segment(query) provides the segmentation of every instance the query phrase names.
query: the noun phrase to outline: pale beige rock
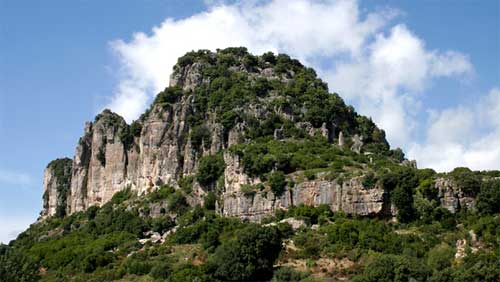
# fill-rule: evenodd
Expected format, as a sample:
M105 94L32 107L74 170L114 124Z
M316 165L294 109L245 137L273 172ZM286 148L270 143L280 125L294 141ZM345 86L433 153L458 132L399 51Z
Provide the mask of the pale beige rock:
M344 137L342 131L340 131L338 139L338 145L339 147L343 147L345 143Z
M362 185L360 178L351 179L342 183L335 181L318 180L314 181L305 181L286 191L281 196L276 198L271 192L257 192L250 195L246 195L240 191L242 184L258 184L262 180L252 178L245 174L240 164L239 157L226 152L224 155L226 164L225 179L226 179L225 192L223 195L223 209L222 214L226 216L235 216L246 220L255 221L259 221L267 216L271 215L278 209L288 209L293 206L304 204L312 206L317 206L324 204L329 205L332 211L343 211L349 214L369 215L373 215L385 212L385 190L378 186L372 189L365 189Z
M442 206L450 211L450 212L455 213L462 209L471 210L475 209L476 200L472 197L465 196L465 195L456 182L448 178L441 177L435 180L435 187L438 191L438 197L440 200Z
M70 159L58 159L49 164L44 171L43 184L43 200L42 211L39 213L42 219L56 214L57 208L59 206L65 211L67 210L66 203L67 196L64 192L69 193L70 183L71 167L72 163ZM56 170L60 170L57 173Z
M84 133L78 145L72 162L70 195L67 200L69 213L85 210L91 206L105 204L115 193L128 187L139 195L151 192L165 184L177 187L177 182L183 177L196 175L199 158L224 150L225 167L224 182L220 196L220 201L216 203L217 209L221 214L256 221L274 213L275 209L286 209L302 203L317 206L321 204L329 205L333 211L344 211L350 214L370 215L385 212L385 191L378 186L370 190L364 189L359 178L349 179L340 184L336 181L317 180L299 183L279 197L275 197L268 189L247 196L240 191L241 184L257 185L263 181L245 174L239 159L227 151L230 146L248 141L244 131L249 126L242 121L226 132L215 113L208 113L201 125L207 128L210 133L210 144L204 142L199 150L192 146L190 137L193 129L189 123L189 118L194 111L193 104L196 98L190 91L210 81L203 78L202 73L204 65L198 62L184 67L177 67L171 77L170 85L179 87L188 92L175 103L162 105L156 104L138 121L142 127L140 134L133 137L132 144L123 144L122 135L127 126L123 118L109 111L105 111L97 117L95 121L86 124ZM276 112L285 119L293 120L294 116L288 109L270 109L261 103L247 105L245 108L234 109L235 112L262 119ZM310 122L299 122L295 125L311 135L321 135L333 140L337 125L324 123L320 128L314 128ZM207 191L198 184L194 182L192 195L188 197L188 202L193 205L202 203ZM278 75L270 68L265 68L257 73L253 73L254 79L258 76L285 81L294 73ZM339 145L343 145L344 136L339 132ZM280 132L276 132L276 138L281 139ZM247 71L239 67L237 71Z
M359 154L363 145L363 138L357 134L355 134L352 139L353 144L352 145L350 149L355 152Z
M101 205L110 200L115 193L125 188L126 180L126 156L124 145L120 139L120 135L126 124L123 118L107 110L97 116L95 123L86 123L85 134L81 139L77 148L73 163L71 186L71 194L69 200L69 212L71 213L83 210L93 205Z

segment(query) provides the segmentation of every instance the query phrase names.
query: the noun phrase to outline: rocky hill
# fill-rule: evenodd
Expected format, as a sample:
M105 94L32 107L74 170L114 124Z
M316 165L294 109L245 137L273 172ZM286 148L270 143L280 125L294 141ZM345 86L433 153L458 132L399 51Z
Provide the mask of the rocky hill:
M129 125L118 115L106 109L93 120L86 124L84 134L80 139L72 163L65 161L54 161L72 176L61 179L53 163L46 168L44 189L46 194L42 215L55 215L54 204L65 205L64 210L69 214L108 202L115 193L128 187L139 193L147 193L165 184L178 187L181 180L193 180L192 203L200 203L208 191L219 191L221 212L226 215L257 216L271 211L276 207L288 207L293 202L330 203L334 209L363 214L376 213L382 209L382 190L364 192L358 180L350 179L341 184L335 181L298 182L290 188L290 195L270 195L264 200L259 190L250 203L240 190L242 184L253 185L266 182L263 175L272 171L283 171L288 174L307 168L328 168L326 161L316 164L281 164L279 160L269 160L261 171L250 172L243 167L245 147L236 152L231 149L237 145L271 144L275 140L289 146L299 146L304 141L319 135L331 145L331 153L350 147L358 153L372 152L385 153L389 150L384 134L370 119L359 115L336 94L329 94L325 83L316 77L315 72L285 55L275 56L269 53L259 57L251 55L242 48L232 48L213 53L207 51L193 52L179 59L170 80L170 86L160 93L151 107L140 119ZM213 183L200 183L196 178L202 158L219 154L224 159L224 172L218 187ZM59 185L70 185L70 189L58 189Z
M401 151L391 151L383 133L369 118L359 115L335 93L329 93L326 84L317 77L314 71L285 55L265 54L261 56L250 55L244 48L229 48L215 53L207 51L191 52L180 58L170 79L170 85L157 96L150 109L130 125L115 113L105 110L85 126L84 135L80 138L73 161L57 160L47 166L44 179L44 199L42 216L71 214L109 201L115 193L128 187L138 194L148 193L166 184L179 188L181 183L190 186L189 200L192 205L201 204L208 193L214 193L217 197L218 211L224 215L259 220L279 209L303 203L313 205L328 204L334 212L341 210L350 214L371 215L391 212L386 189L379 183L369 189L363 185L364 176L377 169L374 161L411 166L416 165L404 159ZM458 188L440 181L436 182L444 197L443 202L452 211L457 201L462 201ZM276 191L269 181L269 176L282 176L286 179ZM209 179L199 178L200 168L221 171ZM199 165L218 163L221 168L206 168ZM473 206L473 200L468 199L468 205Z
M270 281L404 281L499 281L498 232L500 224L500 171L472 171L466 168L457 168L450 173L438 174L430 169L417 169L415 161L406 160L401 149L391 149L382 131L368 118L358 114L320 80L314 71L286 55L267 53L256 57L243 48L228 48L216 52L204 51L190 52L178 60L167 88L158 94L151 106L139 119L129 124L118 115L106 109L86 125L73 157L54 160L45 168L42 217L8 246L0 245L0 281L139 281Z

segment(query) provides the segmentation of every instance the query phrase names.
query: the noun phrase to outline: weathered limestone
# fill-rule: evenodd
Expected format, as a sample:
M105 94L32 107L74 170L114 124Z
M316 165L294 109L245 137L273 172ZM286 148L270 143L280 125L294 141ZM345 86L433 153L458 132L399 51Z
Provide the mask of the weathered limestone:
M115 193L125 188L126 176L126 159L125 148L120 138L122 131L127 126L123 118L105 109L101 114L97 116L95 122L86 124L84 136L80 139L73 162L70 200L69 203L69 213L80 211L85 209L92 205L99 205L109 201Z
M352 143L351 150L359 154L363 145L363 141L362 137L357 134L355 134L352 139L353 145Z
M435 182L435 188L438 189L438 196L440 200L442 206L450 211L450 212L455 213L463 209L469 210L475 208L476 200L472 197L465 196L463 192L459 187L456 182L450 179L446 178L438 178Z
M241 192L241 184L248 184L254 185L261 182L259 179L250 177L244 173L238 156L227 153L224 155L226 164L225 179L225 191L223 195L223 205L222 214L226 216L235 216L252 221L259 221L263 218L273 213L278 209L287 209L293 206L301 204L316 206L323 204L329 205L332 211L343 211L349 214L370 215L375 215L385 212L385 191L380 187L376 187L372 189L365 189L361 183L361 179L355 178L340 184L336 181L317 180L313 181L306 181L296 185L279 197L275 197L271 192L258 192L247 195Z
M339 133L338 142L338 146L342 148L344 146L345 142L344 137L342 131Z
M72 163L71 159L66 158L64 159L58 159L51 162L46 168L44 172L43 185L44 192L43 195L43 207L40 216L43 218L57 214L64 215L67 209L66 204L67 195L70 188L71 170Z
M203 77L204 63L195 62L184 66L176 66L170 80L170 86L182 88L185 94L175 102L156 103L136 123L141 129L131 135L131 126L127 125L123 118L108 110L103 111L94 121L86 124L84 133L79 142L70 169L69 191L64 197L68 214L84 210L93 205L102 205L110 200L115 193L128 187L137 194L145 194L164 184L175 186L182 177L195 176L200 158L225 150L224 157L226 164L224 175L224 185L219 194L221 200L216 205L223 215L239 217L257 221L280 208L286 209L302 203L315 206L326 203L335 211L344 211L349 214L372 215L385 212L385 192L380 186L368 190L363 187L359 178L348 179L342 182L321 180L301 182L276 198L268 189L247 195L241 192L241 184L255 185L261 183L260 179L251 177L244 173L239 158L226 151L230 146L248 141L245 131L249 125L240 120L229 130L225 129L215 111L206 113L204 117L197 117L196 126L209 132L207 137L197 143L192 143L191 137L195 129L190 119L197 109L193 106L197 95L193 90L200 86L210 82L208 77ZM296 122L300 115L286 107L277 109L259 101L232 110L259 120L263 120L273 114L277 114L282 118L294 122L296 127L303 130L311 136L323 136L331 142L338 137L339 146L344 146L344 135L333 121L314 126L309 121ZM44 186L48 196L42 213L46 216L54 215L60 198L55 185L55 181L48 172ZM277 79L286 83L293 72L277 73L271 68L264 67L254 72L250 72L238 65L234 70L247 73L250 79L264 78ZM201 204L206 191L196 181L193 186L193 191L187 199L190 204ZM355 134L353 149L359 153L363 145L361 137ZM282 127L274 132L274 138L280 140L288 137ZM269 102L278 97L270 95L265 102ZM306 108L299 109L303 114ZM160 212L161 206L154 213Z
M180 68L176 71L173 72L170 78L170 82L169 86L173 87L177 86L181 87L185 91L191 91L200 85L201 85L204 79L202 75L202 70L203 66L200 62L196 62L192 64L185 67Z

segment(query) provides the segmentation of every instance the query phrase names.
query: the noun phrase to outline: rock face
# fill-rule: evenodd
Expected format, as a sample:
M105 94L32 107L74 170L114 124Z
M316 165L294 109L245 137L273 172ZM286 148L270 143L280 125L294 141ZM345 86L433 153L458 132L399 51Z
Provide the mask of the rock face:
M71 159L66 158L62 159L58 159L51 162L46 168L44 172L43 185L44 190L43 193L43 207L40 214L42 218L57 214L61 216L66 214L67 208L67 199L71 183L71 173L72 163Z
M309 121L303 117L308 114L305 104L295 104L293 110L285 98L278 96L276 90L268 90L250 102L230 109L232 116L215 108L201 114L199 105L206 97L201 96L199 89L205 86L210 90L212 79L205 74L207 66L217 64L221 58L227 61L228 54L219 56L214 53L204 52L202 60L176 65L170 80L170 86L140 119L129 125L118 115L106 109L92 122L88 122L78 143L73 160L64 162L64 181L54 174L50 164L46 171L44 179L44 207L42 213L43 217L55 215L59 206L64 206L64 212L69 214L108 202L116 192L129 188L139 194L145 194L165 184L177 187L180 179L197 174L199 159L205 156L223 152L226 165L223 185L217 205L221 214L257 220L279 208L286 208L303 203L313 205L327 204L335 211L341 210L351 214L371 215L385 212L385 191L380 187L365 189L358 178L348 179L342 182L321 180L301 182L278 197L268 193L257 193L251 196L244 194L241 190L241 184L258 184L262 180L246 175L237 156L231 154L227 149L233 145L248 142L250 138L245 135L251 121L255 123L273 117L287 122L289 127L273 128L269 134L277 140L289 138L285 133L291 131L290 124L307 135L324 137L332 144L338 143L342 146L346 137L355 138L356 152L361 151L363 144L360 128L352 128L360 118L352 109L347 107L339 96L333 107L340 112L337 117L345 119L342 123L318 121L312 113ZM259 82L262 86L256 90L269 88L270 82L286 86L293 77L295 71L276 71L269 62L260 58L262 67L248 66L243 63L231 66L224 66L223 72L237 72L247 79L250 88ZM190 203L201 203L207 190L195 182ZM322 91L322 82L316 80L308 86L313 85ZM224 85L223 77L217 77L217 85ZM299 62L287 61L291 65L298 69ZM365 122L363 129L377 126ZM314 71L307 70L306 75L315 77ZM386 144L383 134L377 142ZM208 104L217 102L214 97ZM219 67L210 71L222 71ZM300 115L302 120L296 121Z
M86 124L84 135L80 140L77 147L73 163L69 212L71 213L83 210L92 205L104 203L111 199L112 195L125 187L126 181L126 170L127 158L124 145L120 137L127 125L123 118L105 109L105 111L97 116L94 122Z
M459 187L456 182L450 179L446 178L438 178L435 182L435 186L438 191L438 197L440 200L442 206L450 211L450 212L455 213L463 209L468 210L474 209L476 201L475 198L466 196L463 192Z
M270 192L258 192L247 194L241 191L242 184L257 184L261 182L260 180L251 178L243 172L238 156L235 156L228 153L225 156L226 167L225 174L226 183L223 198L223 207L222 214L226 216L235 216L252 221L259 221L266 216L273 213L278 209L288 209L293 206L303 204L313 206L317 206L324 204L329 205L332 211L343 211L348 214L369 215L375 215L384 213L388 213L388 204L386 200L386 193L382 187L378 186L367 190L363 185L360 178L354 178L339 184L337 180L329 181L325 180L305 181L295 185L295 186L277 197Z

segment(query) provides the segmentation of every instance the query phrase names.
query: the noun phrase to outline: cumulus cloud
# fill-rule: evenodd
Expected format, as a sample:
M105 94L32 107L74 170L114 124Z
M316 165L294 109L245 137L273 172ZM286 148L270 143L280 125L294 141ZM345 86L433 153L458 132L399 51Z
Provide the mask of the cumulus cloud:
M396 146L405 146L415 133L417 120L415 116L419 108L419 96L431 80L438 77L443 77L467 75L473 73L473 67L465 55L453 51L441 52L437 50L427 50L422 39L415 35L404 24L398 24L390 29L388 34L381 33L377 34L375 40L369 44L362 58L337 65L336 69L324 71L324 75L332 86L350 101L356 101L361 112L371 116L381 127L385 129L392 144Z
M33 183L33 180L31 176L25 173L6 169L1 169L0 167L0 184L15 185L25 186Z
M421 167L431 167L439 171L448 171L458 166L466 166L476 170L482 170L498 168L500 160L500 89L494 88L488 94L474 103L445 109L441 111L431 113L425 142L412 144L408 153L410 157L417 158Z
M174 64L179 57L192 50L225 48L231 46L244 46L257 55L267 51L285 52L307 63L318 56L329 58L344 55L354 58L362 53L367 41L398 13L388 9L361 15L356 1L317 1L295 0L275 0L264 3L256 1L211 6L207 12L196 14L188 18L176 20L169 17L149 33L136 33L129 42L118 40L111 42L111 47L117 55L121 64L119 85L116 93L107 106L125 117L127 121L137 118L150 100L152 96L166 87Z
M395 22L400 13L398 10L387 8L362 13L357 1L329 0L274 0L270 1L246 1L235 3L223 1L206 1L209 6L206 12L199 13L183 19L168 18L148 33L135 33L130 41L116 40L110 44L120 63L119 80L115 94L107 106L125 117L128 122L137 118L151 101L153 96L167 86L172 69L178 58L190 50L205 49L213 50L233 46L244 46L257 55L267 51L287 53L316 69L322 78L328 82L331 90L339 93L350 103L355 105L360 113L371 116L378 125L386 130L387 136L392 145L410 149L410 156L417 159L420 164L448 169L452 166L469 164L474 165L484 152L478 149L495 145L486 140L500 140L495 132L488 128L476 133L485 138L482 144L478 141L456 142L457 138L473 129L473 124L478 118L485 119L484 114L480 116L479 111L464 107L429 113L429 130L425 134L425 142L411 143L419 133L421 122L416 115L422 113L421 103L423 94L437 77L462 78L472 75L474 69L467 55L453 50L436 50L427 48L424 40L415 34L404 24ZM491 154L487 154L492 160L480 167L498 167ZM464 119L454 121L454 126L446 123L450 116ZM439 160L435 157L440 150L446 150L446 156ZM450 130L450 134L443 134L444 130Z

